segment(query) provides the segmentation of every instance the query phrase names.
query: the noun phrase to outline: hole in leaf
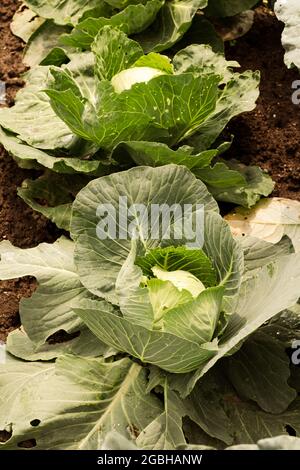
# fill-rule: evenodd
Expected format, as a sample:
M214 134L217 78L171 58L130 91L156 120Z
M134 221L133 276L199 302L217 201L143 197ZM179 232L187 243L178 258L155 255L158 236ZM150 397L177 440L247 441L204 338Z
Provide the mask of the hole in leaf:
M290 425L286 425L285 428L287 432L290 436L297 436L296 430L291 426Z
M37 15L33 16L29 21L29 23L33 22L37 17ZM23 9L23 11L24 11L24 10Z
M18 443L17 446L21 448L32 448L36 446L37 445L36 441L37 440L33 438L31 439L25 440Z
M30 421L30 425L34 427L36 427L42 422L38 419L33 419L35 420Z
M4 443L6 442L10 439L12 435L12 431L0 430L0 442Z
M138 428L133 424L131 424L131 425L127 427L127 429L130 435L133 439L135 439L139 436L140 432Z
M64 330L59 330L47 338L46 342L49 344L57 344L67 342L72 340L75 338L79 337L81 333L80 331L77 331L73 333L68 333Z

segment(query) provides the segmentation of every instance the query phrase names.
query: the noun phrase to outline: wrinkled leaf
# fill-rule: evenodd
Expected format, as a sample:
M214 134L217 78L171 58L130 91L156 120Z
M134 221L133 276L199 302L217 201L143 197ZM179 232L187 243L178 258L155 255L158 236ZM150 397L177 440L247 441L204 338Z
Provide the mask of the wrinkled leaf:
M83 49L88 49L94 40L101 28L105 26L110 26L118 29L129 35L140 32L150 26L164 3L164 0L148 0L145 4L141 3L129 5L119 12L111 16L110 17L110 12L107 8L96 18L87 18L80 22L69 35L65 35L62 39L62 43L68 45L75 47L79 47Z
M200 364L204 364L212 357L216 354L217 346L215 342L207 343L200 345L193 341L181 338L180 336L157 330L150 330L143 327L138 324L134 324L111 310L108 303L104 301L83 301L79 308L74 309L76 313L83 320L91 331L102 341L114 349L125 352L137 358L145 364L150 364L157 365L163 369L176 374L182 374L196 369ZM157 348L158 344L164 345L164 348Z
M37 279L39 286L31 297L22 299L20 303L20 315L23 326L30 340L38 347L43 346L49 337L61 330L71 333L80 331L83 325L81 321L74 313L73 308L81 298L89 297L88 292L83 288L73 263L73 255L74 247L73 242L63 238L52 244L43 243L36 247L24 250L14 247L7 240L0 243L0 279L4 280L31 275Z
M78 450L96 450L100 448L107 433L115 428L125 437L130 437L130 433L138 433L148 425L161 411L161 405L158 399L152 395L145 395L146 381L146 370L128 359L122 359L113 363L106 363L101 359L84 358L66 355L59 358L55 364L29 363L10 361L5 365L1 365L1 377L0 382L2 392L0 402L0 429L11 429L12 437L5 443L0 443L0 448L9 449L18 449L18 443L28 439L36 439L35 449ZM38 427L30 424L38 421ZM65 432L60 432L63 426Z
M59 331L57 336L61 335L60 342L55 342L54 337L53 337L41 346L37 347L35 343L29 339L23 328L12 331L7 338L7 352L16 357L28 361L37 361L41 360L45 361L52 360L64 354L72 354L82 356L94 357L103 355L108 356L112 354L107 346L100 341L97 337L93 335L89 329L82 326L79 331L72 335L68 335Z
M188 381L174 378L174 385L183 395L187 395L193 388L197 382L216 362L235 348L247 337L267 321L283 310L294 305L297 301L299 296L300 268L300 258L299 254L290 254L292 255L283 256L267 265L259 271L254 271L253 276L246 279L242 285L239 294L239 299L238 304L235 310L236 314L231 316L219 346L219 351L208 363L193 374Z
M27 42L36 30L43 24L45 20L37 15L36 13L28 8L24 5L21 6L14 15L10 26L12 33L20 38L25 42Z
M50 106L49 99L43 90L49 77L49 71L47 67L37 67L30 71L26 77L27 85L25 88L19 91L16 97L15 104L12 108L0 108L0 122L1 126L17 134L20 139L35 147L43 149L49 149L69 147L72 143L74 137L70 130L60 118L55 113Z
M3 146L15 159L20 167L25 168L40 168L40 165L53 171L58 173L71 174L76 173L91 174L97 176L104 174L108 171L101 161L93 160L87 160L76 158L61 156L54 156L50 153L33 147L22 142L21 140L5 131L0 126L0 141Z
M165 381L163 385L164 403L164 411L142 431L136 442L138 446L143 449L160 450L173 450L187 443L184 436L182 428L182 418L186 413L184 405L175 392L174 392L169 389L167 381Z
M68 27L56 25L49 21L46 21L41 25L31 38L26 48L24 57L23 61L27 66L32 67L40 64L57 45L59 37L64 33L68 31ZM56 61L57 65L60 66L62 62ZM65 53L62 57L66 60L67 57Z
M193 19L198 9L203 9L207 4L207 0L170 0L165 3L158 14L156 21L145 31L137 38L146 52L154 51L159 52L169 48L182 38L191 25Z
M48 218L59 227L68 231L70 228L70 223L72 203L78 191L88 183L89 179L82 175L74 175L70 177L67 175L50 174L46 173L42 176L34 181L29 180L25 180L20 188L18 188L18 194L28 205Z
M211 169L206 169L196 170L195 173L199 178L207 184L209 190L216 199L221 201L234 203L246 207L250 207L257 203L262 196L269 196L274 188L275 184L269 175L257 166L246 166L234 160L229 161L225 161L218 163Z
M99 0L53 0L50 2L47 0L24 0L24 3L31 9L42 17L49 19L53 19L56 24L62 25L69 24L74 25L78 22L85 12L93 8L98 6L99 4ZM100 0L101 4L103 0Z
M230 225L233 233L236 235L247 235L265 240L272 243L278 243L285 234L292 240L295 250L299 252L300 246L300 202L284 198L269 198L259 202L253 209L249 210L238 208L234 211L226 216L226 219Z
M274 339L270 338L266 333L258 331L250 337L239 351L228 359L228 373L232 384L239 394L243 397L256 402L265 411L271 413L280 413L285 411L298 394L290 387L287 382L290 376L289 362L289 358L281 344Z

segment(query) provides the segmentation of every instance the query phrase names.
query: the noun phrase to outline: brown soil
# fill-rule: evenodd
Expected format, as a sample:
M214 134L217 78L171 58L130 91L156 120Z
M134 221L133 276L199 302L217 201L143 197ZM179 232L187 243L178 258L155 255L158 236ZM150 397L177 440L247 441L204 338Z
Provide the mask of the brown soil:
M300 200L300 107L292 104L292 84L294 80L300 80L300 75L297 69L289 70L285 67L283 60L284 51L281 45L281 33L284 26L266 9L261 7L256 10L255 24L248 34L237 41L235 45L227 48L227 58L236 60L241 64L242 70L260 70L261 74L260 96L256 109L237 118L230 123L228 130L235 135L233 146L227 154L227 158L235 158L247 164L259 166L268 171L276 183L274 195Z
M296 199L300 199L300 177L299 172L300 164L300 117L299 108L291 103L292 82L300 78L297 71L288 71L283 62L283 52L280 41L282 25L263 8L258 8L254 27L245 37L237 41L236 45L227 48L227 57L239 61L243 69L258 69L262 72L261 93L256 110L239 117L230 124L228 130L236 136L233 145L227 154L229 158L236 158L248 164L258 164L269 172L277 184L274 195ZM27 171L20 170L10 157L0 148L0 239L8 239L15 245L22 247L30 247L44 241L52 242L57 236L57 231L45 218L31 210L16 196L16 189L25 178L30 178L33 174ZM19 4L18 0L2 0L0 8L0 79L7 83L7 103L11 105L16 92L22 84L20 76L25 70L21 60L23 47L23 43L11 34L9 24L13 15ZM30 296L35 286L35 282L29 279L0 282L0 340L4 340L8 332L19 325L18 306L20 298Z
M20 322L18 311L19 311L19 303L22 297L30 297L30 296L34 290L36 284L34 279L30 281L30 277L21 279L0 282L0 341L4 341L8 333L19 326Z
M1 0L0 11L0 44L1 48L0 69L0 80L2 80L6 83L7 91L7 101L9 105L13 104L13 101L16 91L22 86L23 82L20 76L26 71L26 67L22 63L23 42L10 33L10 23L13 15L19 6L21 2L14 0Z
M34 173L21 170L9 156L0 145L0 240L6 239L17 246L26 248L34 246L41 242L52 242L56 237L57 231L47 219L32 210L17 196L16 191L24 179L32 177ZM22 54L23 46L22 42L12 35L9 28L10 21L19 4L17 0L1 0L0 13L0 80L6 81L7 89L7 103L11 105L17 90L22 86L23 81L18 77L26 70L22 64ZM24 279L0 282L0 341L5 339L8 333L19 325L18 305L21 298L30 296L35 286L35 281Z

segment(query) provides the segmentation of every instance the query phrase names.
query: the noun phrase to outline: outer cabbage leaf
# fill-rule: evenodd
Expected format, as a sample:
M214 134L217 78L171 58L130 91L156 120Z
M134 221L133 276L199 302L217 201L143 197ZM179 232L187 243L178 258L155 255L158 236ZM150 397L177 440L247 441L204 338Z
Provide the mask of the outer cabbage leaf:
M3 241L0 245L0 280L6 280L30 275L37 279L39 286L31 297L22 299L20 303L20 313L21 321L29 339L33 344L36 351L45 346L47 339L54 334L62 330L70 334L84 330L84 325L74 312L73 306L77 304L80 298L89 297L89 293L83 287L76 272L73 261L74 244L65 238L61 238L53 244L44 243L34 248L24 250L14 247L8 241ZM95 353L99 352L100 348L95 348ZM72 340L67 346L71 346ZM86 342L89 337L85 336ZM79 338L77 342L82 340Z
M232 77L234 68L239 67L239 63L235 61L227 61L222 53L215 53L211 47L207 45L192 44L177 52L173 59L174 68L177 73L182 73L193 72L209 74L213 73L220 76L223 83L227 83Z
M297 391L288 385L288 380L290 376L289 358L282 343L276 338L271 337L267 334L267 330L262 329L251 335L238 352L228 358L228 375L232 384L239 395L255 402L265 411L271 413L280 413L284 412L297 396Z
M300 438L283 435L274 437L261 439L255 444L240 444L233 446L227 447L226 450L300 450ZM108 432L101 449L104 450L138 450L138 447L131 441L125 438L116 431ZM194 445L190 444L180 448L180 450L218 450L211 446L201 445Z
M48 152L29 145L23 142L15 136L7 132L0 127L0 141L3 146L14 158L21 168L30 169L39 169L42 167L49 169L56 173L71 174L77 173L88 174L99 176L109 172L108 167L108 163L96 160L87 160L74 157L67 157L63 155L63 152L59 152L61 156L55 156Z
M209 369L215 365L217 361L238 347L242 341L267 321L283 310L292 306L297 302L299 295L300 267L300 254L291 254L286 256L282 256L259 270L254 270L253 275L246 278L240 289L238 303L235 309L235 315L231 315L227 326L225 332L220 341L218 353L204 366L200 368L196 373L191 375L188 381L186 376L184 380L174 378L174 386L181 391L182 395L188 395L197 382Z
M116 352L100 341L86 326L82 325L80 329L72 334L66 334L64 330L59 330L56 336L52 336L42 346L37 346L35 342L30 340L23 327L13 331L8 336L6 342L6 352L25 361L47 361L52 360L64 354L71 354L84 357L95 357L102 356L107 357L112 356ZM61 342L56 342L57 338Z
M300 450L300 438L289 436L284 435L280 435L275 437L262 439L258 441L256 445L246 444L242 444L234 446L229 447L228 450Z
M254 237L276 244L286 235L292 240L296 252L300 250L300 202L284 198L270 198L260 201L252 210L247 210L239 208L226 216L226 219L231 227L233 234L238 235L243 234Z
M63 62L68 62L68 57L64 50L59 50L60 53L58 54L57 46L59 37L64 33L68 32L69 28L65 26L60 26L55 24L48 20L41 25L38 29L31 37L29 42L26 47L23 61L27 66L32 67L40 64L45 65L44 59L52 52L52 64L60 66ZM54 62L54 48L56 48L56 59ZM48 65L50 65L48 57Z
M231 119L241 113L251 111L255 108L257 99L259 95L259 88L260 74L258 71L254 72L247 71L241 74L234 73L224 88L219 95L215 110L192 137L187 142L190 146L194 147L196 152L210 148Z
M256 166L247 166L235 160L223 160L215 164L212 168L196 169L195 173L207 186L209 190L216 199L221 201L234 203L248 208L257 203L262 196L269 196L275 186L275 184L269 175L260 168Z
M161 450L169 450L175 449L186 444L186 441L182 427L182 419L186 414L185 406L176 393L169 389L167 380L163 380L162 382L164 402L164 408L162 413L158 416L141 432L136 441L137 445L142 449Z
M279 315L273 319L266 325L262 327L262 331L273 338L277 339L281 343L284 348L291 348L294 341L300 340L300 304L298 303L293 306L285 310ZM297 390L300 388L297 386ZM297 350L296 355L297 357Z
M17 191L19 196L33 209L39 212L56 224L58 227L68 231L70 228L70 220L73 200L79 190L86 185L90 179L82 175L60 175L46 172L46 173L34 181L30 180L23 181L22 185Z
M272 437L285 434L287 438L287 432L286 425L291 426L298 434L299 430L299 399L295 400L286 411L277 414L269 413L261 410L252 402L241 398L236 392L232 384L215 369L211 372L214 375L216 392L221 400L222 406L228 417L235 444L255 444L259 439ZM199 382L199 388L202 382ZM203 378L205 383L206 377Z
M282 256L294 253L292 242L288 237L284 237L281 241L276 244L273 244L260 239L244 235L237 237L243 246L244 254L244 268L243 279L249 276L252 276L254 271L259 269Z
M106 363L101 359L84 358L66 355L58 359L56 363L38 363L24 364L23 362L10 360L7 364L0 365L1 370L0 429L6 429L12 436L4 443L0 443L0 449L20 449L24 440L35 439L35 449L70 450L96 450L101 448L106 433L116 428L125 437L129 438L132 433L138 433L148 425L161 411L161 403L154 395L144 393L147 386L146 369L126 358L112 363ZM65 432L60 432L63 426Z
M300 70L300 49L299 30L300 8L298 0L291 0L285 1L281 0L277 0L275 4L275 13L280 21L284 22L285 26L284 30L282 34L282 44L286 51L285 56L285 62L288 68L295 66Z
M107 26L100 30L92 44L92 50L95 56L95 72L100 80L110 80L118 73L133 66L139 58L143 56L143 51L139 44L127 38L124 33L116 29L112 29Z
M49 99L43 91L49 75L49 71L47 67L37 67L30 71L26 77L27 85L25 88L19 91L16 97L15 104L12 108L4 108L0 109L0 124L5 128L18 135L19 138L32 146L43 149L49 149L70 147L73 142L74 136L66 125L55 113L50 106Z
M94 8L95 7L99 7L99 3L105 5L105 3L101 0L53 0L50 2L46 0L24 0L24 3L32 10L44 18L53 19L55 23L60 24L69 24L74 25L78 22L85 12Z
M155 167L174 163L177 165L185 165L190 171L194 168L206 168L219 151L219 149L205 150L194 155L191 152L193 148L183 146L178 148L177 150L173 150L165 144L157 142L133 141L129 142L122 142L114 148L112 155L114 159L121 163L125 161L128 154L129 165L131 160L138 165L146 165Z
M189 29L179 41L172 47L172 51L177 51L192 44L205 44L210 46L214 52L220 53L224 53L224 43L222 39L216 30L213 24L203 15L199 11L194 17L191 25Z
M45 150L66 149L75 156L89 154L91 150L96 151L94 146L90 146L78 139L55 113L51 107L49 100L44 90L52 76L49 73L49 67L36 67L29 72L26 77L27 85L24 89L20 90L16 98L16 104L11 108L2 108L0 111L0 124L6 129L14 133L19 138L33 147ZM82 53L74 55L71 61L65 66L71 76L76 80L76 84L85 99L89 99L93 103L96 98L96 81L94 75L94 57L92 53Z
M17 36L22 39L26 44L30 38L35 31L46 21L40 17L33 11L28 8L24 9L24 5L18 9L14 15L10 25L11 30L15 36Z
M147 165L155 167L167 164L174 163L185 166L191 170L198 178L206 184L210 192L217 200L239 204L245 207L251 207L258 201L261 196L268 196L272 191L274 187L274 183L270 177L258 167L242 165L236 161L227 161L218 159L217 163L211 164L212 159L217 156L220 150L204 150L195 154L191 153L191 147L182 147L176 150L172 150L165 144L153 142L136 141L120 143L113 151L113 158L120 162L125 161L128 153L128 161L130 165L130 158L138 165Z
M128 35L141 32L153 23L157 14L164 4L164 0L148 0L145 4L139 3L126 6L123 10L111 16L108 14L99 15L100 17L95 18L89 17L80 22L73 30L71 34L65 35L60 39L63 44L84 49L88 49L94 40L101 28L108 26L119 29Z
M233 445L248 444L255 444L259 439L274 437L280 435L288 436L287 426L291 426L298 434L299 426L299 399L294 400L287 410L275 414L264 411L257 406L253 401L249 400L238 393L224 372L226 365L224 362L212 370L201 379L196 386L191 396L192 400L192 410L202 408L203 412L207 411L214 405L220 409L223 414L223 419L219 420L217 426L218 432L217 436L214 427L215 423L206 419L206 427L191 414L191 418L205 433L199 433L199 428L193 428L194 434L188 434L189 442L199 445L207 445L210 441L213 446L223 449L225 447L224 443ZM273 401L273 395L268 395L269 403ZM268 368L272 367L272 362L268 362ZM209 441L209 436L219 439L214 439ZM272 358L274 359L278 358L276 354ZM272 384L275 385L275 379ZM275 393L276 387L273 388ZM244 380L244 376L240 381Z
M183 35L187 32L198 9L203 9L207 4L207 0L169 0L164 4L159 13L155 22L145 31L137 38L146 52L152 51L159 52L169 48L181 39Z

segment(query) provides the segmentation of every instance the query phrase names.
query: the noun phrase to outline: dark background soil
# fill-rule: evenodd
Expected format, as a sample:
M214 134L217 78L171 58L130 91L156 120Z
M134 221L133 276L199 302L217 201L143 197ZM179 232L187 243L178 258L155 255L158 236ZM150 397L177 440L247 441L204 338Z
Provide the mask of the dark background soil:
M256 164L267 170L276 182L275 196L287 197L300 200L300 107L293 105L291 100L292 92L292 81L300 79L300 75L297 70L288 71L283 62L283 51L280 40L282 26L273 15L263 8L259 8L256 12L255 24L251 31L233 45L228 45L226 52L227 58L238 60L243 70L250 69L262 71L261 94L256 109L233 120L228 127L227 131L235 135L233 146L226 154L226 158L235 158L247 164ZM31 210L16 194L16 190L23 180L32 176L30 172L21 170L0 146L0 240L5 239L10 240L13 244L24 248L34 246L41 242L53 242L58 233L48 220ZM12 17L19 4L17 0L1 0L0 13L0 79L7 83L7 103L11 106L16 92L22 85L21 75L25 70L22 61L23 43L11 34L9 26ZM18 306L20 298L30 296L35 286L33 279L25 279L0 282L0 340L4 340L8 333L19 325Z

